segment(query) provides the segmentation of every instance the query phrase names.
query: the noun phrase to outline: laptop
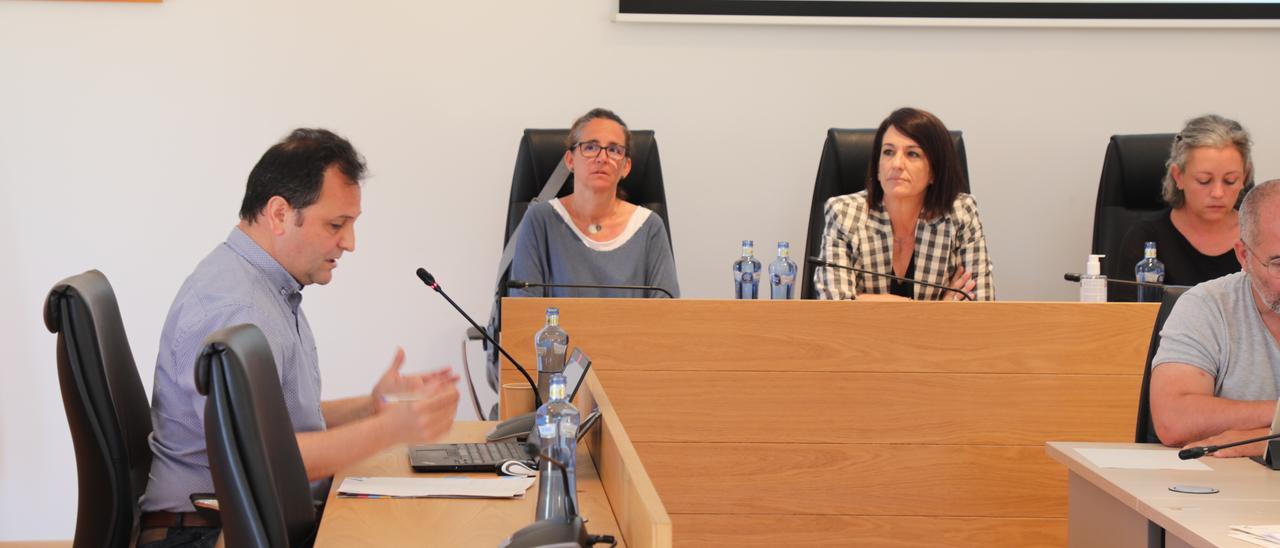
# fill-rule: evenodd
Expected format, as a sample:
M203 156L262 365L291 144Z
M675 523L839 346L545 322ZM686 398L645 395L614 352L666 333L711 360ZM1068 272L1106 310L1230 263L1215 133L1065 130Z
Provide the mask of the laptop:
M412 468L417 472L494 472L501 463L508 460L520 460L533 464L533 459L528 452L527 443L511 441L492 443L422 444L409 447L409 457ZM575 348L566 362L564 373L566 380L566 386L573 388L569 393L569 401L573 402L591 365L591 359L579 348Z
M1254 461L1264 465L1273 470L1280 469L1280 456L1271 451L1272 443L1268 441L1262 457L1249 457ZM1271 426L1269 434L1273 435L1280 434L1280 401L1278 401Z

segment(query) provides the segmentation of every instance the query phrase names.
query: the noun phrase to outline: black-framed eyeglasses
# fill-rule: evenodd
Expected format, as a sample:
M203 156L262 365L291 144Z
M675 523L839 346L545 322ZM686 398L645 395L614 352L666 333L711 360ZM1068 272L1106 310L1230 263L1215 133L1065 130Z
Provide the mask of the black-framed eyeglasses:
M1248 251L1250 256L1254 258L1258 263L1265 267L1268 274L1273 278L1280 278L1280 261L1276 261L1266 262L1262 261L1247 243L1245 243L1241 240Z
M608 158L615 161L619 161L627 156L627 147L622 145L614 144L603 146L598 142L594 141L576 142L572 148L576 148L584 157L591 158L597 158L603 150L606 153Z

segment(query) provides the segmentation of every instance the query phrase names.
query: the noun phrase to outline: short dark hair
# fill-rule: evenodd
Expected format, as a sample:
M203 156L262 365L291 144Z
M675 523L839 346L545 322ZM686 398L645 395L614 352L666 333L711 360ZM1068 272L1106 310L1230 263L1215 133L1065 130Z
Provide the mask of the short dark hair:
M936 219L951 210L964 185L964 177L951 135L942 121L929 112L913 108L900 108L891 113L880 125L875 136L867 177L868 200L871 206L878 207L882 205L884 194L878 175L883 139L889 127L893 127L919 145L928 161L933 180L926 191L922 213L926 219Z
M265 208L271 197L282 196L293 209L301 210L315 203L321 192L325 170L334 166L357 185L366 170L365 161L347 140L326 129L299 128L294 130L281 141L267 150L254 167L249 176L239 215L242 220L252 223Z
M566 138L565 147L570 150L580 139L582 130L585 125L595 119L607 119L615 122L621 126L624 132L624 146L627 150L627 156L631 156L631 149L632 135L626 123L615 113L609 109L601 108L594 108L577 119L573 124Z
M1269 180L1253 187L1244 197L1240 207L1238 216L1241 239L1249 246L1256 245L1263 220L1262 215L1262 207L1280 194L1280 180Z

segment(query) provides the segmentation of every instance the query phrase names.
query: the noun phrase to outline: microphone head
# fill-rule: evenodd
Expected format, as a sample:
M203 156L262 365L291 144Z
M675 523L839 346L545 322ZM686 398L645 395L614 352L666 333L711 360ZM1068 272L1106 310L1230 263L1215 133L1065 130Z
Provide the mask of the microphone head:
M1080 282L1080 278L1081 278L1080 274L1072 273L1064 273L1064 280L1072 282Z
M1204 446L1200 447L1194 447L1180 450L1178 454L1179 459L1184 460L1188 460L1197 459L1206 455L1209 454L1214 447L1210 446Z
M510 289L523 289L528 287L528 283L524 281L520 280L507 280L506 287Z
M423 268L419 267L416 271L417 276L428 286L435 287L436 283L434 277L427 271Z

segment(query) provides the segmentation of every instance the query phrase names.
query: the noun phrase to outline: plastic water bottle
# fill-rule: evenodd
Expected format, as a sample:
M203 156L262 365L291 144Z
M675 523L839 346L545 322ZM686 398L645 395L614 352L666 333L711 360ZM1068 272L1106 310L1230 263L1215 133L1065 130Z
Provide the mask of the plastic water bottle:
M1105 255L1090 255L1086 265L1086 273L1080 277L1080 302L1107 302L1107 281L1105 276L1101 275L1100 263L1099 261Z
M778 241L777 258L769 266L771 289L771 298L775 300L789 300L793 298L795 277L797 272L797 265L789 259L789 242Z
M754 245L752 240L742 240L742 257L734 263L733 267L735 278L735 299L758 299L759 275L762 270L761 262L754 257Z
M539 489L536 516L536 520L551 520L568 521L577 515L578 502L576 486L576 438L580 420L578 410L567 400L565 376L558 373L551 376L549 385L550 391L549 399L536 412L536 430L539 446L543 453L564 465L564 470L545 458L539 459ZM567 473L568 485L566 493L565 473Z
M1163 263L1157 259L1156 242L1145 242L1144 253L1144 258L1135 265L1135 280L1141 282L1162 284L1164 282L1165 270ZM1139 287L1137 293L1137 302L1160 302L1163 296L1160 288Z
M538 388L543 402L549 401L549 381L552 375L563 372L565 365L566 355L569 342L569 335L559 325L559 313L557 307L547 307L546 312L546 322L544 327L536 333L534 340L538 374Z

